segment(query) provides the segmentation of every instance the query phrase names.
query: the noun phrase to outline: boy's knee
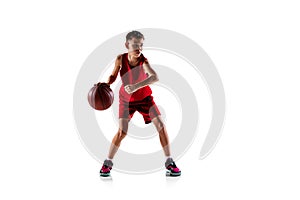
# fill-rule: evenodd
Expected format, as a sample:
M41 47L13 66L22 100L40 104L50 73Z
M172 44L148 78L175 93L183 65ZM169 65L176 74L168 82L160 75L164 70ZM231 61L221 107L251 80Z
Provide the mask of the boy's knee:
M119 129L118 132L118 137L120 138L124 138L127 134L127 132L123 131L125 130Z
M156 123L156 127L158 131L161 131L165 126L163 122L161 121L159 121Z

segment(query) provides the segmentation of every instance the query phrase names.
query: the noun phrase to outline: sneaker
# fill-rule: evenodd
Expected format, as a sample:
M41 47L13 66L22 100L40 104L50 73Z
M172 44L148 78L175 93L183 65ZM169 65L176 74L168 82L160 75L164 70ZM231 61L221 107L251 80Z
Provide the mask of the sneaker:
M165 166L167 170L166 172L166 176L179 176L181 175L181 171L180 170L176 165L172 158L168 158L166 161Z
M100 171L100 176L105 177L106 177L110 176L110 172L112 168L113 164L111 160L105 160L102 167Z

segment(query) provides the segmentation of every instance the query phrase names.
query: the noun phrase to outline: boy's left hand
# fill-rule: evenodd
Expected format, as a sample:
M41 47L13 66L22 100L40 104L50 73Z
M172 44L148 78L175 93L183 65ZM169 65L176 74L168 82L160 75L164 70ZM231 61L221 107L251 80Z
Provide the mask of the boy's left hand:
M127 85L124 87L124 88L127 93L130 94L135 93L133 92L137 91L138 87L137 89L136 85L132 84L134 85L129 85L131 84Z

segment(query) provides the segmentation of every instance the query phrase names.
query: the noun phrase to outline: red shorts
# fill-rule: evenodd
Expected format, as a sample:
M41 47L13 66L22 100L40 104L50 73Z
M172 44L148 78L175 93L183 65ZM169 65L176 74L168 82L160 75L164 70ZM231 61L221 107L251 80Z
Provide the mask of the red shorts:
M147 97L140 101L129 102L125 102L121 100L120 99L119 110L119 118L125 118L130 120L133 116L133 115L137 110L143 116L145 123L146 124L151 123L152 119L160 115L161 114L153 99L153 96L147 96Z

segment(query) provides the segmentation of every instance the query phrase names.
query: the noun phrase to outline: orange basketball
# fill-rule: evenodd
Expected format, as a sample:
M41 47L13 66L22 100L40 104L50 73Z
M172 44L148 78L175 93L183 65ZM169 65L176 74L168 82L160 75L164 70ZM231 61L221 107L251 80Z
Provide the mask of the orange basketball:
M109 84L105 83L102 83L98 82L100 83L94 84L94 85L90 90L88 93L88 101L91 107L92 107L97 110L105 110L109 108L112 104L114 99L114 95L113 92L110 87Z

